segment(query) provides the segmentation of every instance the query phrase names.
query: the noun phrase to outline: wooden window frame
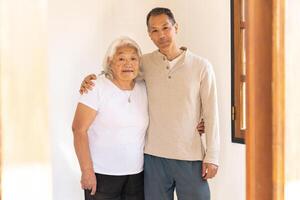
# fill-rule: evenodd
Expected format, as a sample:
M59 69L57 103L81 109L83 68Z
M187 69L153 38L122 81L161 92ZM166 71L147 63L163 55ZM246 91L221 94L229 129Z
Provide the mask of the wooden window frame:
M246 107L246 103L242 105L246 100L246 88L244 90L244 94L242 93L241 86L246 87L246 83L247 77L244 68L244 74L243 71L242 61L243 53L246 54L246 52L243 52L242 45L242 37L241 30L246 30L246 22L241 20L241 0L231 0L231 78L231 118L232 132L231 130L232 138L232 142L236 143L245 144L246 125L247 124L246 119L246 111L247 113ZM246 45L246 39L244 38L244 45ZM242 128L242 122L245 127ZM243 1L246 2L246 0Z

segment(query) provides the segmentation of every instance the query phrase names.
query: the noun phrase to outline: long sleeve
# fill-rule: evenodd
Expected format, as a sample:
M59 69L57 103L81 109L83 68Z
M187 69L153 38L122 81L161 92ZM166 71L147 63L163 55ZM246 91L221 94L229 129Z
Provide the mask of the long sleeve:
M200 94L202 106L202 112L204 119L205 124L206 140L206 151L204 159L204 162L219 165L220 142L219 129L218 103L217 102L217 93L215 77L214 72L212 66L209 62L205 60L204 63L205 67L201 76L200 90Z

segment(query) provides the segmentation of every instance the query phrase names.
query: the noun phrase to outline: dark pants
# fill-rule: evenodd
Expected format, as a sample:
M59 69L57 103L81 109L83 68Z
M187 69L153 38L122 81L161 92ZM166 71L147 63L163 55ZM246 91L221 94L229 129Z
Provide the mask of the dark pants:
M97 187L96 194L94 195L90 195L91 190L85 190L85 200L144 200L144 174L142 171L141 173L132 175L116 176L97 174L96 175L97 183Z
M145 154L144 161L144 170L145 196L145 200L174 200L174 190L175 188L178 200L210 200L210 192L209 187L207 181L202 179L201 175L202 167L202 161L186 161L163 158Z

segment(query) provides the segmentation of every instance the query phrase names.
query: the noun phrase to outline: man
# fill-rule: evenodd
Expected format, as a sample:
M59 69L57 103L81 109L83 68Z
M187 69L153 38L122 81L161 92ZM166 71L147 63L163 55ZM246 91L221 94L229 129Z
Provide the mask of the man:
M194 54L184 47L179 48L175 38L178 30L178 26L172 13L168 8L154 8L147 14L147 23L148 33L151 39L158 48L158 50L143 56L143 67L144 77L147 87L150 121L147 134L145 148L144 176L145 188L145 200L172 200L175 188L179 200L206 200L210 199L210 193L207 179L212 178L216 175L218 168L219 146L219 133L217 99L215 77L211 64L206 60ZM205 150L197 131L196 126L200 121L202 117L205 121L206 145ZM83 83L81 92L90 87L92 76L88 76Z

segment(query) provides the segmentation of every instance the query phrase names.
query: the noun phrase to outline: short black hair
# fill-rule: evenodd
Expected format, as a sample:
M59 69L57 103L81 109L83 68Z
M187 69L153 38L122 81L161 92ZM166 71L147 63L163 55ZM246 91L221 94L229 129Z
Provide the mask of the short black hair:
M146 23L148 28L149 22L149 20L151 16L155 16L163 14L167 15L173 26L176 22L176 21L173 14L170 9L161 7L157 7L153 9L147 14L147 18Z

